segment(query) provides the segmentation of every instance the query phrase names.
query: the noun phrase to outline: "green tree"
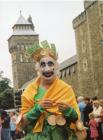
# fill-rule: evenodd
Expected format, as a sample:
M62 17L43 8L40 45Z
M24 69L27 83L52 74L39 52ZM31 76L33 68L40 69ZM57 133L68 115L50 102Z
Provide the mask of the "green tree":
M0 108L5 109L6 109L14 108L14 103L13 90L10 86L10 80L9 79L2 76L2 72L0 72Z
M10 88L9 83L10 85L10 80L7 78L2 77L0 81L0 93L4 91L5 89L9 89Z

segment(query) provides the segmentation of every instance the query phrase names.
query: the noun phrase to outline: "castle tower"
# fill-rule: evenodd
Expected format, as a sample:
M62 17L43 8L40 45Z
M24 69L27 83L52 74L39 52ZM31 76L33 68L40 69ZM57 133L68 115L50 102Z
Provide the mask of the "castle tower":
M9 51L11 55L12 61L12 65L13 79L14 89L15 91L19 89L23 84L32 79L35 77L35 72L34 68L35 64L31 59L26 57L24 53L28 47L29 47L35 42L39 42L38 36L39 35L35 33L35 28L33 24L31 16L26 20L22 15L20 12L20 16L16 23L12 28L13 29L13 33L9 39L8 40Z
M80 95L83 95L91 97L95 96L102 97L103 97L102 93L103 91L103 2L98 0L96 1L84 1L84 6L85 10L77 17L73 20L73 25L75 32L76 44L77 48L78 62L78 71L79 89Z

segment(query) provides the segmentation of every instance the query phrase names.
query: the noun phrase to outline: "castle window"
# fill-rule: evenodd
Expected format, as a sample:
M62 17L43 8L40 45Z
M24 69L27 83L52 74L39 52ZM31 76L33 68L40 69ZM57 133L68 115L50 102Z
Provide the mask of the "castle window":
M70 75L70 69L68 67L66 70L66 76Z
M14 52L12 55L12 60L15 61L16 61L16 54Z
M64 71L60 71L60 76L61 80L63 77L62 76L62 72Z
M100 40L99 44L103 47L103 40Z
M87 71L87 65L88 67L87 59L85 57L83 60L83 70L86 71Z
M86 41L82 40L82 52L85 53L86 49L85 42Z
M20 44L17 44L17 48L20 52L21 51L21 47Z
M32 46L31 44L28 44L28 48Z
M26 62L29 62L28 58L26 58Z
M59 74L59 78L62 78L62 74L60 70L58 76Z
M60 78L63 79L62 73L64 72L62 71L60 71Z
M13 76L14 74L14 79L18 78L16 76L16 72L14 72Z
M22 44L21 47L22 50L26 49L25 48L24 44Z
M23 26L21 24L21 29L23 29Z
M28 48L28 44L26 44L25 47L26 51Z
M103 16L103 2L101 5L100 3L99 15L102 16Z
M27 29L30 29L30 26L28 24Z
M19 29L21 29L21 26L19 26Z
M20 46L20 44L17 44L17 48L21 47Z
M26 27L26 26L24 25L23 27L25 31Z
M71 68L71 72L74 73L75 73L75 67L73 65Z
M62 72L62 78L66 77L66 71L64 69Z
M22 24L22 30L24 30L24 26Z
M28 25L27 26L26 24L25 29L28 29Z
M101 38L103 38L103 21L100 27Z
M23 57L21 53L20 58L20 62L23 62Z

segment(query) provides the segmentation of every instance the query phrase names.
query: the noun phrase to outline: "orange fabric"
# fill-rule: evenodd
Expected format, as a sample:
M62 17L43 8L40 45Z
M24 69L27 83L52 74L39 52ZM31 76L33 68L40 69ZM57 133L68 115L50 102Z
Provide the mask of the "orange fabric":
M45 94L43 98L44 99L50 99L54 101L54 102L61 101L65 102L76 110L78 114L79 119L80 118L80 114L79 110L75 97L74 93L70 85L67 84L61 80L57 77L55 81L53 83L49 88ZM24 114L29 111L33 107L35 103L34 101L34 97L37 93L37 89L39 85L40 78L37 78L37 80L35 82L30 84L27 88L22 95L22 104L21 113ZM44 120L45 116L45 114L42 114L38 120L33 130L33 132L41 132L42 130ZM60 113L58 109L58 107L59 106L55 105L50 109L47 109L48 113L49 112L57 114L61 114Z

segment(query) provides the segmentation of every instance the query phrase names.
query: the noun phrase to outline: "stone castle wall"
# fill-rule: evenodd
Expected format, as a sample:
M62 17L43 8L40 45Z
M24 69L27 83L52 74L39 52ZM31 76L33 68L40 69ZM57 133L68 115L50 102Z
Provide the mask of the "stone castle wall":
M15 91L21 88L23 85L24 84L33 78L34 78L36 73L35 72L35 63L29 58L27 58L26 54L25 56L26 49L31 46L34 42L38 42L38 35L30 35L26 36L23 35L19 36L11 36L11 39L10 37L8 41L9 43L9 50L11 54L12 60L12 67L13 77L14 89Z

